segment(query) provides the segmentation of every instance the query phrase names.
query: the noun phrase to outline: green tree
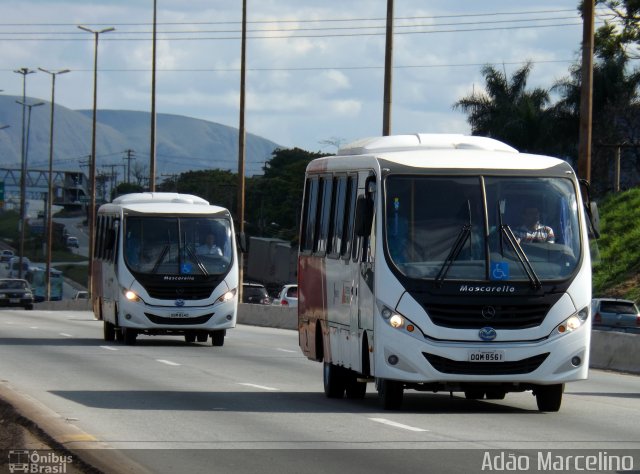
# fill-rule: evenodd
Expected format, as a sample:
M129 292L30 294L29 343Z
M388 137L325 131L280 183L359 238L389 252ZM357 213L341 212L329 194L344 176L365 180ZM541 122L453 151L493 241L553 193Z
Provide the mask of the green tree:
M550 122L548 105L550 100L548 91L541 88L527 90L527 81L532 67L531 63L527 63L513 74L510 79L502 72L490 65L483 66L482 71L485 81L484 91L473 93L455 103L453 108L465 112L473 134L491 137L507 143L524 152L544 152L549 142L548 138L552 129Z

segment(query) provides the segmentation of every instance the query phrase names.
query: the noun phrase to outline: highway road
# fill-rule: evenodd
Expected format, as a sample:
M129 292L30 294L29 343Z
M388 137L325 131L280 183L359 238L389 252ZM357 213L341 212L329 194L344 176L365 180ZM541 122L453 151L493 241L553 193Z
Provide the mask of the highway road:
M568 384L560 413L539 413L531 393L508 394L502 401L469 401L458 395L407 392L402 411L383 411L371 384L364 401L328 400L323 394L321 365L303 358L297 344L296 331L242 326L228 332L224 347L213 347L209 344L187 344L179 337L139 337L135 347L102 341L102 326L89 312L64 312L1 310L0 315L0 384L45 406L86 434L85 440L117 449L152 472L482 472L485 454L559 452L609 456L621 449L635 457L634 469L640 469L640 377L592 370L588 381Z

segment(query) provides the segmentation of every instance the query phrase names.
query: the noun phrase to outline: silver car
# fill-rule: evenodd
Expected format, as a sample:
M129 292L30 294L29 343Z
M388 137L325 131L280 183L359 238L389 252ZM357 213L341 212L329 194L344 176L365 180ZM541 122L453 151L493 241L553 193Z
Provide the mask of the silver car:
M593 326L601 326L621 328L635 328L640 329L640 312L634 301L620 299L608 298L594 298L592 302Z

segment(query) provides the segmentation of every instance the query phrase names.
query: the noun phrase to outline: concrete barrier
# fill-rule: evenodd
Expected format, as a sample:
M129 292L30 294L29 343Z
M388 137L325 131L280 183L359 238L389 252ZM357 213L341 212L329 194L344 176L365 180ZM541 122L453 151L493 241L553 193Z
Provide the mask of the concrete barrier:
M241 324L297 330L297 308L293 308L284 306L251 304L239 304L237 322Z
M593 330L591 340L590 367L594 368L619 371L640 374L640 335L613 331L607 331Z

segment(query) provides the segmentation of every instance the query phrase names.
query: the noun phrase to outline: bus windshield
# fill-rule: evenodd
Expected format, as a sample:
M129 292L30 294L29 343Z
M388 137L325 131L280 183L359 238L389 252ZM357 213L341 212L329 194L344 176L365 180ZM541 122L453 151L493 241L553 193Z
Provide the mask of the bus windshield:
M423 176L389 175L385 181L385 222L387 255L393 265L407 277L432 280L529 281L536 286L545 281L567 279L576 270L581 250L578 220L578 200L571 180L564 178L498 176Z
M232 249L231 244L231 223L228 217L168 217L128 216L125 220L123 249L126 264L133 272L147 274L178 275L220 275L227 272L231 264Z

